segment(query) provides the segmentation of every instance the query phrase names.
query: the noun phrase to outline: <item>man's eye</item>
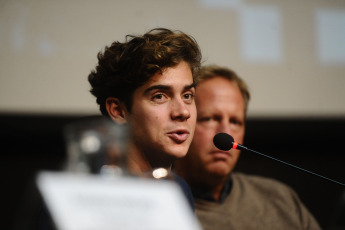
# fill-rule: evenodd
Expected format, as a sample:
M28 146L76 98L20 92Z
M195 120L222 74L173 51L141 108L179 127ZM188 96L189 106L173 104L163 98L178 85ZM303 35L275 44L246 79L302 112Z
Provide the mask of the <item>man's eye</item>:
M160 102L164 102L166 98L166 96L165 95L161 93L156 93L158 94L153 95L151 100L155 102L159 102L160 104Z
M194 99L194 94L192 93L187 93L183 95L184 99L190 102L191 101Z
M184 95L186 99L187 98L193 98L195 96L191 93L186 94Z
M201 117L203 118L199 118L198 121L199 122L207 122L211 120L211 118L209 117Z
M235 119L231 119L230 122L231 123L235 125L240 125L243 123L240 121Z
M153 99L162 99L163 98L163 94L157 94L153 96Z

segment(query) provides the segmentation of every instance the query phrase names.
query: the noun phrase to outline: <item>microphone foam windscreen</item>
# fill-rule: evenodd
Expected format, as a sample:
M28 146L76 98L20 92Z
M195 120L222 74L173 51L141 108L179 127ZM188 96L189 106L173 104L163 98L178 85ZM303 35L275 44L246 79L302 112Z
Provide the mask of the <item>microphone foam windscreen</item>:
M231 149L233 145L234 139L231 135L224 133L219 133L215 135L213 139L214 145L219 149L225 151L227 151Z

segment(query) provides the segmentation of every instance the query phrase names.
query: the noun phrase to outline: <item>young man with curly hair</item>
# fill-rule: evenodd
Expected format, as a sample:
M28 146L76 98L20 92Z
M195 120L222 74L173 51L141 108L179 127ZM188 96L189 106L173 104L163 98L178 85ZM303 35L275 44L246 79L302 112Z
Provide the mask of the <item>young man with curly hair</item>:
M174 31L163 28L156 28L141 36L127 35L125 42L114 42L102 52L98 53L98 65L89 75L88 79L92 87L91 92L96 98L102 114L119 124L129 124L131 136L128 151L128 169L131 173L138 174L148 172L156 168L163 168L170 170L172 163L177 159L185 156L193 137L196 120L196 108L194 100L195 88L195 77L200 67L201 53L198 45L194 38L180 31Z

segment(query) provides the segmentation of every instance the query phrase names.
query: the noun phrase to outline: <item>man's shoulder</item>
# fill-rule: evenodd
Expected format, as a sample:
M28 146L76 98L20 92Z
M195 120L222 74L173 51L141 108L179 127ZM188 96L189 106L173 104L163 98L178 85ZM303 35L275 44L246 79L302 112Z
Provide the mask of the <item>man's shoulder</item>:
M190 206L194 213L195 208L194 205L194 199L190 188L186 181L181 177L177 174L175 173L170 174L173 176L173 180L179 185L182 190L182 191L186 198Z
M294 190L293 188L286 184L275 179L270 178L256 175L252 175L240 173L233 173L232 177L233 181L233 186L232 191L229 198L229 202L237 202L233 200L238 200L238 202L244 203L246 202L253 203L259 207L265 205L269 204L273 207L281 207L281 209L285 209L296 210L302 208L303 204L299 198L298 194Z
M278 184L283 186L287 186L287 185L280 181L272 178L259 175L249 174L244 173L240 172L233 172L231 175L233 179L234 180L238 180L250 183L256 183Z
M236 188L248 189L251 188L253 192L254 191L261 191L266 193L290 193L288 194L294 193L293 189L288 185L282 182L275 179L258 175L254 175L237 172L231 174L235 189Z

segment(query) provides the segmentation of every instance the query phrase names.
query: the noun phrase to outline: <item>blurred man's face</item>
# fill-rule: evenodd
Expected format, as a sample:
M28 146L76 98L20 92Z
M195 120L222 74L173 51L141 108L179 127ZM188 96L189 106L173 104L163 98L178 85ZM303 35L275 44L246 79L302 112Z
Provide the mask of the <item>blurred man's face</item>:
M239 157L240 151L232 149L229 151L222 151L216 148L213 143L213 139L216 134L222 132L230 134L238 143L243 143L245 128L245 109L244 100L238 87L228 80L221 77L218 77L204 81L198 85L196 91L197 121L194 137L187 158L190 167L189 171L193 171L199 175L205 175L227 176L233 169Z
M196 120L196 108L194 98L195 91L191 69L186 62L182 62L174 67L168 68L161 73L157 73L146 83L135 91L133 95L133 102L131 111L129 115L129 120L133 128L132 133L134 147L136 151L143 152L150 158L157 162L167 162L173 159L184 157L187 152L193 137Z

